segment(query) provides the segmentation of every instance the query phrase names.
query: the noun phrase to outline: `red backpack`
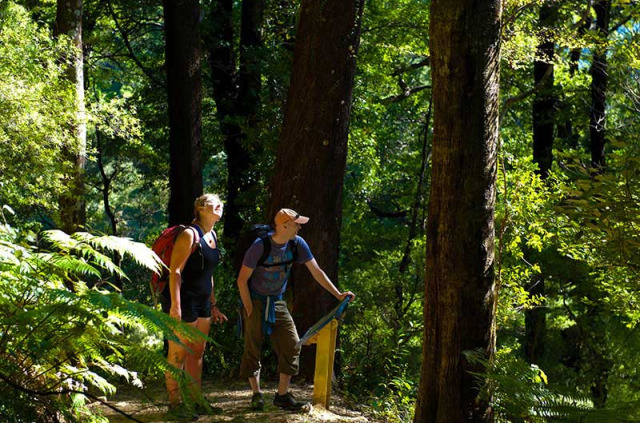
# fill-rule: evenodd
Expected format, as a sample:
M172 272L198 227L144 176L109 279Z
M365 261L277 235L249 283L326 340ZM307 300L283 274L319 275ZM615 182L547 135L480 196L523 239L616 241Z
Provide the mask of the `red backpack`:
M191 226L177 225L165 229L152 245L152 249L162 261L164 265L160 274L153 272L151 280L151 289L154 300L154 304L157 296L163 292L169 280L169 269L174 245L177 238L184 230L189 228L193 229ZM194 229L195 237L190 254L194 252L199 244L200 237L198 231Z

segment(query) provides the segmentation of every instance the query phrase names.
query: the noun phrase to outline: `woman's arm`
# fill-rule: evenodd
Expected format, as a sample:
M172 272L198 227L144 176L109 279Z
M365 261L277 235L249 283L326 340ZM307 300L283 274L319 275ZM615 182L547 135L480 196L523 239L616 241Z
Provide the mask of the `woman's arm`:
M171 299L171 303L170 316L181 321L181 303L180 299L181 281L181 273L191 253L195 238L195 230L185 229L177 238L173 248L170 265L169 284Z

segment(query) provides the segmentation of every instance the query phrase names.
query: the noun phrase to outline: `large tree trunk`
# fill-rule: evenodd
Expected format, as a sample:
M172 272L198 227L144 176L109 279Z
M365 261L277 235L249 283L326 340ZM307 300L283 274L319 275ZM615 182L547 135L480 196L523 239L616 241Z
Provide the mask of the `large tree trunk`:
M225 237L229 240L238 240L243 224L243 215L255 207L256 192L252 192L259 178L255 173L255 159L260 156L261 144L257 138L258 110L259 112L261 85L261 62L260 49L262 45L262 32L264 4L263 0L243 0L242 4L237 93L233 116L225 117L234 121L225 134L225 149L227 153L228 174L227 187L227 216L224 227Z
M75 48L68 60L66 75L70 82L75 85L76 117L70 132L75 135L74 141L67 150L65 160L71 163L66 172L64 183L69 190L60 197L60 212L61 228L66 232L73 232L83 227L86 222L84 176L86 157L86 134L84 94L83 55L82 28L83 0L58 0L56 22L54 32L56 36L65 35L71 39Z
M497 296L494 280L494 221L496 158L499 124L499 42L501 19L501 2L497 0L434 0L431 5L430 47L433 70L434 123L431 190L428 211L426 277L424 300L424 336L420 385L414 421L446 423L490 421L487 402L478 400L478 383L470 372L483 370L477 365L473 365L463 356L463 351L477 351L490 360L495 349L495 311Z
M592 80L591 87L592 107L591 105L590 120L591 158L592 167L600 171L604 170L605 162L605 136L606 106L606 94L608 78L608 66L606 54L607 51L606 46L609 29L609 25L611 4L609 0L599 0L594 3L594 9L596 13L596 28L597 34L600 39L594 50L591 71Z
M553 161L554 130L557 99L554 92L554 41L548 33L555 23L557 16L557 5L544 4L541 8L539 19L542 39L537 49L537 57L534 63L534 84L538 88L533 103L533 158L538 167L537 172L543 180L547 180ZM525 312L525 358L531 363L539 363L544 353L544 339L546 331L546 311L544 304ZM545 296L545 284L544 275L533 280L529 292L531 296Z
M170 176L169 225L189 223L193 217L193 202L202 192L201 111L202 107L200 29L200 8L198 0L163 0L165 25L167 84L168 97L170 156Z
M223 135L228 169L226 209L224 225L224 233L231 256L235 254L234 241L238 239L243 225L243 216L249 210L255 207L255 193L251 192L258 178L252 174L256 158L260 153L260 144L256 138L257 117L260 103L261 81L261 64L260 49L262 45L262 33L264 0L246 0L242 1L239 55L239 69L236 71L232 14L232 0L215 0L211 10L211 29L207 37L217 115Z
M343 182L346 164L348 131L357 51L359 43L363 0L328 0L323 2L302 0L294 52L293 71L285 110L284 121L277 153L274 177L272 181L268 215L272 219L279 207L290 207L311 218L300 234L307 240L319 264L333 282L337 283L342 204ZM315 282L307 270L298 268L293 272L293 312L299 332L303 332L335 305L335 300ZM301 373L307 378L311 378L314 371L314 353L305 347L301 360Z

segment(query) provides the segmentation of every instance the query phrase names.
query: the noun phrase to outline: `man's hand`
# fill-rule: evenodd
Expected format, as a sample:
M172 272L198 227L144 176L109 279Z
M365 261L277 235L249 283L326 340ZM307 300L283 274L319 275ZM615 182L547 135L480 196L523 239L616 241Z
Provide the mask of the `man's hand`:
M253 304L251 303L247 306L245 306L245 311L247 315L247 317L250 317L253 311Z
M351 296L350 303L355 298L355 294L350 291L345 291L347 292L340 293L339 298L340 302L341 301L348 296Z
M228 321L228 318L219 310L217 306L212 306L211 314L212 314L211 318L213 323L222 323Z

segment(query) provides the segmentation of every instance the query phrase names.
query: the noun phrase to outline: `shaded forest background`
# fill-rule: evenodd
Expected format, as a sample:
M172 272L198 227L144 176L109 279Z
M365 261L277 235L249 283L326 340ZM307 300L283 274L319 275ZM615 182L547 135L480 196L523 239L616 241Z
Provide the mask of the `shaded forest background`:
M428 205L432 180L434 93L429 31L432 2L415 0L325 2L274 0L143 1L137 0L0 1L0 350L0 415L11 421L42 420L57 409L69 420L100 420L83 412L86 399L112 393L118 383L144 384L159 378L167 367L162 358L162 333L181 328L144 305L154 305L148 282L153 260L142 247L121 237L150 245L167 225L191 221L193 198L202 192L219 193L227 205L219 231L227 259L215 276L218 301L224 313L234 317L238 299L233 264L235 241L249 224L269 221L278 207L289 206L312 218L301 232L334 283L358 294L341 327L335 385L346 398L391 421L412 421L419 391L423 348ZM640 340L636 327L640 320L640 3L621 0L504 1L499 29L499 138L496 157L495 224L496 347L490 358L477 351L465 351L465 360L479 365L473 389L483 395L496 421L640 421ZM205 373L212 378L236 378L242 347L231 324L212 329L215 345L206 352ZM290 295L294 316L302 332L335 303L315 292L308 274L296 271ZM313 374L313 353L304 349L302 379ZM265 378L275 377L275 360L265 360ZM51 395L61 388L68 396Z

